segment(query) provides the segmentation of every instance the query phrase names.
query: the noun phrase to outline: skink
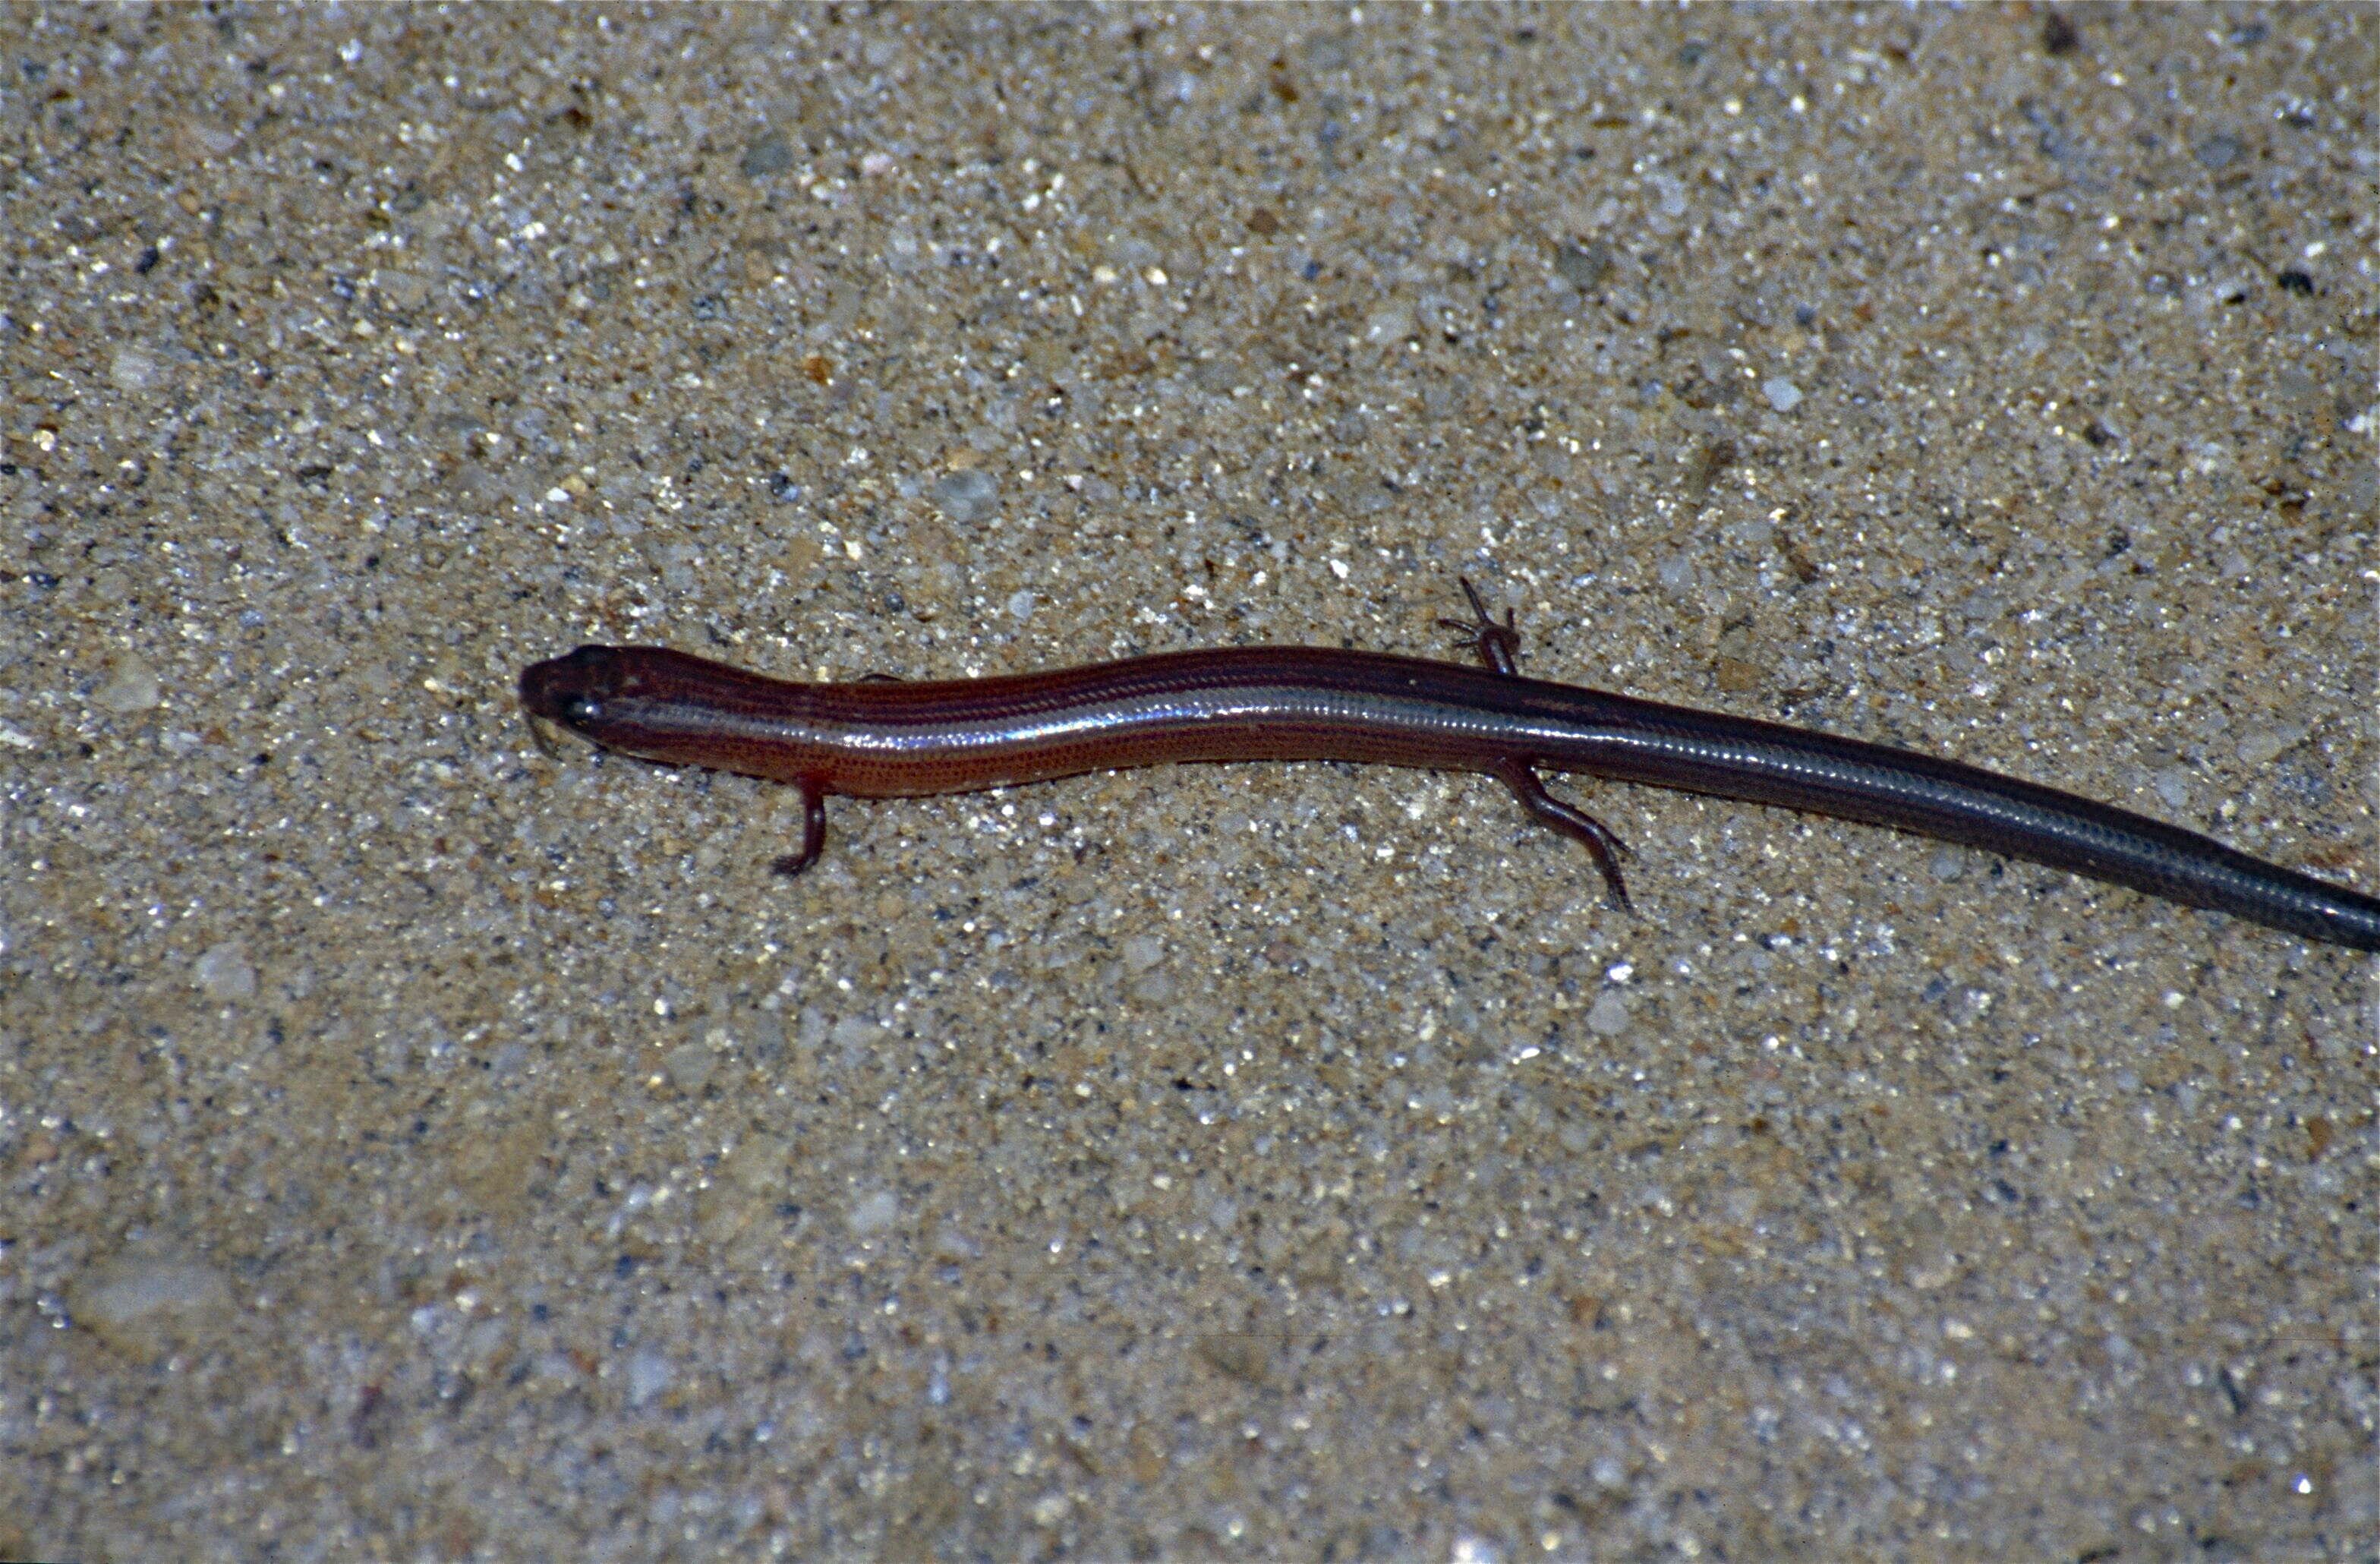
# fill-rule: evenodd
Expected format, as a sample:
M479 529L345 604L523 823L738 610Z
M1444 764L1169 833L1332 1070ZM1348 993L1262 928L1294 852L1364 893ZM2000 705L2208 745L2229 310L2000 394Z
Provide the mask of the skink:
M1753 719L1714 713L1519 675L1512 618L1496 622L1466 581L1474 619L1448 622L1472 642L1482 666L1325 648L1253 648L1169 653L1038 673L961 681L807 684L780 681L664 648L586 646L523 671L519 692L526 710L599 745L654 761L714 768L795 784L805 799L804 844L774 866L788 876L808 867L823 849L825 795L891 797L961 793L1087 772L1174 762L1327 759L1473 771L1501 780L1536 820L1584 843L1619 905L1628 905L1618 836L1544 787L1539 771L1572 772L1785 806L1897 829L2022 858L2361 951L2380 951L2380 899L2237 852L2204 836L2132 812L1954 761Z

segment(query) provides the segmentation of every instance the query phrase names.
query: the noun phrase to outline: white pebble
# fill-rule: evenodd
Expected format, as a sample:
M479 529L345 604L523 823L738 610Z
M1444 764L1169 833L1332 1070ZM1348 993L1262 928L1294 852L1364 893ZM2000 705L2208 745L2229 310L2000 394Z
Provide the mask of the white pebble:
M192 972L197 985L209 998L219 1002L235 1002L253 998L257 988L257 974L246 957L243 947L236 941L227 941L210 948L198 958Z
M633 1407L642 1407L666 1390L672 1382L673 1373L665 1357L657 1350L644 1349L630 1358L625 1377L627 1401Z
M68 1288L68 1303L76 1323L90 1329L110 1346L132 1355L148 1357L164 1349L159 1334L180 1316L220 1313L229 1305L230 1291L221 1272L201 1261L171 1252L144 1253L133 1251L100 1265Z
M154 708L162 699L162 688L156 674L137 659L127 657L117 661L111 669L108 679L94 693L94 701L104 709L125 714Z
M154 383L157 373L155 361L146 353L136 347L122 346L113 354L110 369L111 379L119 389L127 391L145 390Z

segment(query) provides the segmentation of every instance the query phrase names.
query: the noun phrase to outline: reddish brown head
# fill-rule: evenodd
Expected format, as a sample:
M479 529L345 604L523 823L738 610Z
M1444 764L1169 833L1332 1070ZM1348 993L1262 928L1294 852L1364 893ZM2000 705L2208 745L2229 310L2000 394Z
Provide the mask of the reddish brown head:
M755 676L666 648L589 645L526 669L519 679L522 705L531 714L598 745L659 761L717 763L700 751L718 742L720 714L732 708L732 697L758 681Z

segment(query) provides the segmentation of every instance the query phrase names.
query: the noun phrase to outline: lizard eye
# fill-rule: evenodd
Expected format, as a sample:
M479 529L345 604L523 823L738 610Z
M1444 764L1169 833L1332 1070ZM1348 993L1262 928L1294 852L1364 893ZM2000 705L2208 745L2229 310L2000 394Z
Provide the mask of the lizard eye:
M589 723L599 720L602 714L601 703L592 696L577 695L568 697L561 703L559 710L562 721L575 725Z

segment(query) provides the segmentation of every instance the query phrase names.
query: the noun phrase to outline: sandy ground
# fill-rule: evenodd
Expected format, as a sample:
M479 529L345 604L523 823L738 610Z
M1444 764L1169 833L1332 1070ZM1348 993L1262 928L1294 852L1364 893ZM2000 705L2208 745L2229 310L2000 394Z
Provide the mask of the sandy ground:
M947 800L833 804L827 861L792 885L763 871L799 827L781 788L532 748L512 697L517 669L583 640L657 640L797 676L953 675L1259 640L1433 651L1464 573L1519 606L1532 672L1925 747L2112 799L2373 886L2374 14L2370 8L1438 10L30 8L0 15L0 1556L101 1560L372 1558L2370 1558L2375 1503L2372 964L2234 921L1893 833L1639 789L1573 790L1635 846L1636 917L1609 910L1583 857L1472 778L1321 765L1158 770Z

